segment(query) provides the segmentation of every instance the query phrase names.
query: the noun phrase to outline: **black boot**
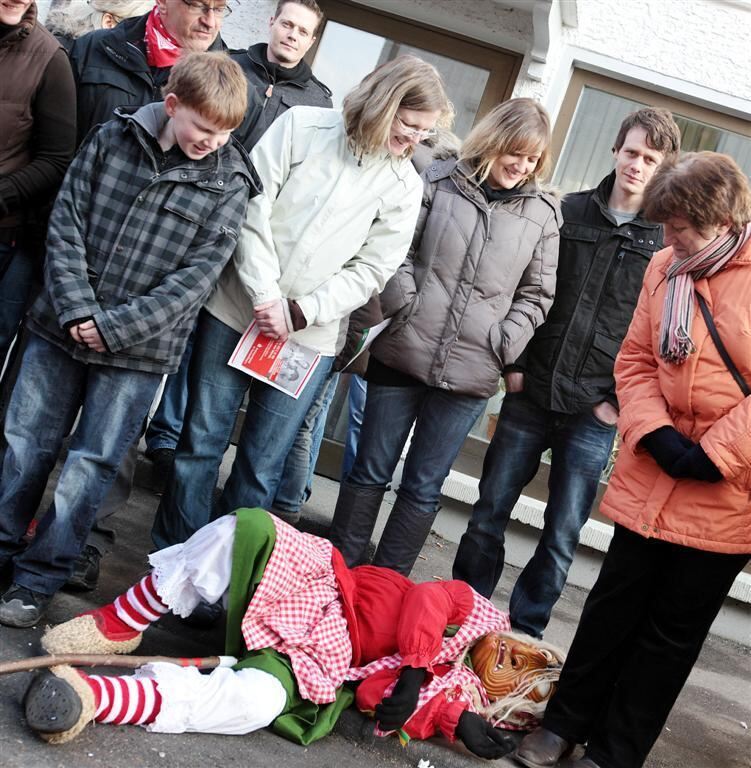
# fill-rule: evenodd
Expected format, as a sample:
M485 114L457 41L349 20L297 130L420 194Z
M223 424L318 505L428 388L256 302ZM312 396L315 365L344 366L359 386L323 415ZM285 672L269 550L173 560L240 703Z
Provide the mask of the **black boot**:
M328 536L331 541L341 552L347 565L353 567L360 564L364 561L386 488L356 485L343 481L340 485L340 490L330 530Z
M374 565L390 568L404 575L408 576L432 527L437 511L437 506L428 512L398 497L382 535L373 561Z

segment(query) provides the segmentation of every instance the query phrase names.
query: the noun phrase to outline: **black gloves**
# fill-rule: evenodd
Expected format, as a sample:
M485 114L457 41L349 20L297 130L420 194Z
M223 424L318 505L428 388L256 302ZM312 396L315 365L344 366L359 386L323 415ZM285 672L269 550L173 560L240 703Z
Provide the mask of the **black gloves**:
M670 476L674 478L688 478L706 482L719 482L722 478L722 474L708 457L700 444L694 443L680 433L673 426L664 426L644 436L640 442L653 457L660 467Z
M671 426L663 426L643 437L640 442L652 456L663 471L672 477L677 477L673 472L673 465L686 454L689 449L693 448L695 444Z
M688 478L712 483L720 481L723 476L700 445L697 444L674 463L672 470L672 476L678 478Z
M499 729L494 727L478 714L465 710L460 717L456 729L456 735L472 753L480 757L488 759L498 759L511 752L516 747L513 739L505 734Z
M375 717L381 730L385 731L396 730L402 727L414 712L418 701L419 691L427 673L425 668L404 667L391 695L375 707Z

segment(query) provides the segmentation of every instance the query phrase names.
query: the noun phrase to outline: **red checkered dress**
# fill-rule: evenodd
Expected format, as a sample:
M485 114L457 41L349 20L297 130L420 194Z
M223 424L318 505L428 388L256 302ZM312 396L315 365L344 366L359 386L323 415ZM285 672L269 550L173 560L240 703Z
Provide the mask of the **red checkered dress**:
M262 579L246 611L240 627L248 650L272 648L288 656L291 662L301 697L318 704L329 703L335 699L337 688L345 681L352 658L352 647L332 564L332 544L324 539L300 532L272 515L276 531L276 542Z

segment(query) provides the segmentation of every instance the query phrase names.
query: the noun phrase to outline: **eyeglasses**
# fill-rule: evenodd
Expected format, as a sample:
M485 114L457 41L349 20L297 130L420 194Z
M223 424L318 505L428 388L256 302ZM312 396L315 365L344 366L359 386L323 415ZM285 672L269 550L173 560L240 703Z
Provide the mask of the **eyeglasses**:
M201 16L207 15L211 12L213 12L215 16L223 18L231 14L233 10L227 5L223 5L211 6L200 0L181 0L190 10L189 11L192 15Z
M395 118L402 132L406 138L422 140L437 135L437 130L433 128L431 129L418 129L404 123L404 122L397 112L395 114Z

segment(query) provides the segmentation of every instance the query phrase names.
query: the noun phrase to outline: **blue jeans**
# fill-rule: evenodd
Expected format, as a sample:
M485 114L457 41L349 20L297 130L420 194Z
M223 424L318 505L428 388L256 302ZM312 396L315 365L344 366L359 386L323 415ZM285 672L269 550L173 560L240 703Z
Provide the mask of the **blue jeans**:
M19 328L28 304L33 284L34 274L34 262L30 254L17 244L0 243L0 371L1 371L11 344Z
M351 374L348 396L348 424L345 442L345 448L341 471L341 478L345 479L351 470L356 456L360 433L363 420L367 393L367 380L356 374Z
M455 394L424 385L408 387L386 386L369 382L365 411L356 458L346 482L349 489L387 489L413 424L414 431L405 462L397 500L381 539L374 563L408 573L426 537L436 514L442 485L469 431L486 404L486 398ZM348 550L348 542L342 540L341 545ZM352 509L350 514L357 515L359 510Z
M7 446L0 476L0 562L14 560L14 581L28 588L48 595L53 594L66 582L93 522L96 511L112 482L121 459L137 435L161 379L161 375L77 362L65 352L30 332L28 342L6 416L5 431ZM69 450L57 483L52 503L41 519L32 543L24 549L22 538L42 498L49 476L57 461L63 440L69 433L80 407L81 415L70 440Z
M240 507L260 507L269 509L273 503L287 456L305 416L327 378L333 362L333 357L323 357L298 400L252 378L227 364L241 334L203 310L199 315L188 377L188 399L183 428L177 447L172 474L154 520L152 539L158 549L182 542L214 517L213 496L223 455L229 446L237 416L246 393L250 390L248 407L237 448L235 461L216 510L217 515L226 514Z
M292 519L298 516L302 505L307 501L312 492L312 484L314 472L323 438L327 416L341 375L337 372L332 372L329 376L305 417L287 457L273 504L273 512L282 512L282 517L288 516Z
M540 638L550 618L551 612L563 589L579 538L580 531L589 516L598 488L599 480L609 458L616 432L615 426L607 425L595 418L591 410L578 414L557 413L538 407L523 393L512 393L505 396L495 432L486 454L479 488L481 496L474 507L468 528L460 542L453 568L453 577L467 582L478 592L488 597L493 593L503 569L505 531L513 509L524 487L532 480L538 469L542 452L548 448L552 451L548 488L549 492L542 533L534 554L517 579L510 601L510 614L513 627Z
M183 422L188 396L188 375L195 331L189 336L184 353L177 371L167 377L159 404L150 422L145 434L147 454L150 454L159 449L168 449L175 450L182 430Z

